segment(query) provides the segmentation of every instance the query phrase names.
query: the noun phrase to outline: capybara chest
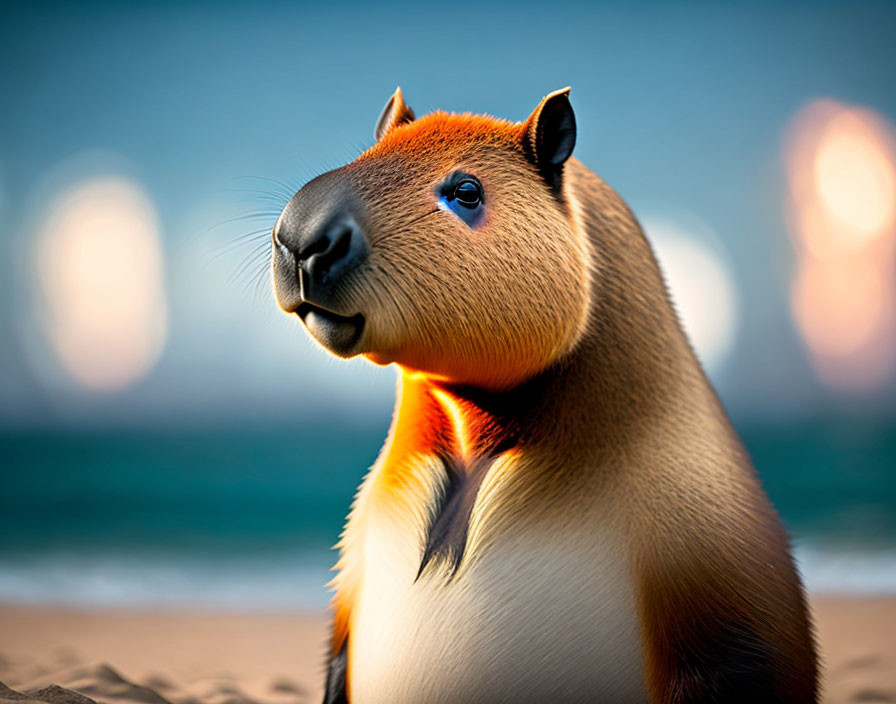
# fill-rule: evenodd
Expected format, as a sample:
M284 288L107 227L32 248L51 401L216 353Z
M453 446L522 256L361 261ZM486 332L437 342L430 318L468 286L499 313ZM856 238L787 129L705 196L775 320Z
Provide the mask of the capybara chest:
M628 567L613 531L599 522L548 532L511 523L479 547L481 552L465 555L463 565L454 574L450 565L430 565L420 572L422 543L397 530L389 519L371 521L364 542L364 576L355 604L349 638L349 698L354 704L447 702L646 702L642 658Z

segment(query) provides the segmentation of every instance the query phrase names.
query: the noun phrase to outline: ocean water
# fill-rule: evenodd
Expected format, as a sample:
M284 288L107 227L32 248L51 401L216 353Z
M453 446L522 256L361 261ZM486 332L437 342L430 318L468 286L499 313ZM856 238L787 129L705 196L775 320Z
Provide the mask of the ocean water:
M327 583L336 540L356 487L375 458L385 435L387 418L380 424L361 426L335 422L289 427L179 431L135 431L19 432L0 435L0 601L94 605L200 605L224 608L319 608L328 601ZM830 592L896 593L896 422L830 419L792 424L737 424L771 497L792 534L799 563L810 590Z

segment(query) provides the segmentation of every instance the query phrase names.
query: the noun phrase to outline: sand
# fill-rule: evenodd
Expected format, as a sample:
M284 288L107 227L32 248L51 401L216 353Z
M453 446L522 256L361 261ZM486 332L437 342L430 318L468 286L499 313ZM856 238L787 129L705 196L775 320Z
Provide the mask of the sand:
M0 683L0 704L90 704L91 700L105 704L295 704L320 701L324 671L322 654L328 628L323 614L238 614L191 611L84 611L59 608L0 605ZM812 600L825 662L825 703L896 702L896 598L824 598Z

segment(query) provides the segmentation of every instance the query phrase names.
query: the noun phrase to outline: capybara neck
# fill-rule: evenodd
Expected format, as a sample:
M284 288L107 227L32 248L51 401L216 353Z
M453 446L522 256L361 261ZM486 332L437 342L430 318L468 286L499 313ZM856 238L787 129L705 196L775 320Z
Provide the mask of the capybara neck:
M569 191L577 226L585 232L592 249L591 299L587 323L572 349L531 378L509 389L493 390L460 384L401 368L391 453L414 452L488 457L520 445L548 445L557 448L615 445L638 432L637 428L687 407L688 416L704 421L719 414L718 402L679 326L655 260L635 218L613 190L573 159L567 166ZM578 203L600 203L600 208L582 209Z

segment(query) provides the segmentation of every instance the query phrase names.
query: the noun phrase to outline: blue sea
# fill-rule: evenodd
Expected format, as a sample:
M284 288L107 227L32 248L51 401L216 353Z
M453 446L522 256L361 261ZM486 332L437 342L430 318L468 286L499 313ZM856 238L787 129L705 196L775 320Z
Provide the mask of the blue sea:
M0 601L124 606L197 605L229 609L311 609L325 606L334 544L356 487L376 456L387 429L384 422L365 426L334 422L312 425L233 429L126 431L21 431L0 433ZM809 588L815 592L896 593L896 423L840 418L788 424L736 423L772 498L792 534L799 563Z

